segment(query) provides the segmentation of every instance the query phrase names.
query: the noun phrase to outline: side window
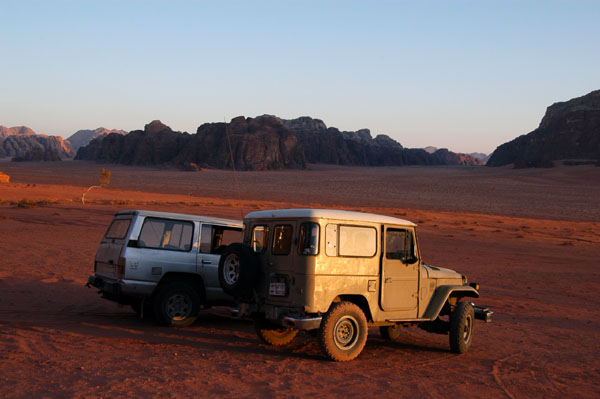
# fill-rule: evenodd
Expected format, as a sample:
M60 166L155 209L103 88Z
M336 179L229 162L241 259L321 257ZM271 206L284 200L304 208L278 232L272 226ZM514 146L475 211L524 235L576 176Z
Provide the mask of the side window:
M319 252L319 234L320 228L318 223L302 223L300 227L298 246L298 253L302 255L317 255Z
M377 248L376 229L371 227L350 226L340 225L339 228L339 256L364 257L371 257L375 255Z
M272 254L277 255L287 255L291 252L292 238L292 226L288 225L278 225L274 227L273 241L272 248Z
M414 236L410 230L398 229L386 229L386 259L395 259L400 260L404 263L414 263L416 259L414 244Z
M126 235L130 225L132 219L114 219L106 232L105 237L109 239L124 239Z
M193 223L184 221L179 221L167 219L151 218L146 218L143 224L138 241L138 246L142 248L148 248L174 250L181 251L190 251L192 246L193 230Z
M259 253L263 253L267 247L268 239L268 226L258 225L253 227L251 235L251 246L254 252Z
M200 246L200 252L205 253L220 254L225 247L230 244L236 242L241 242L242 238L241 233L242 235L241 229L223 226L203 224L201 229Z
M352 226L331 224L326 225L326 255L331 256L364 257L371 257L375 255L377 251L377 232L375 228L371 227Z

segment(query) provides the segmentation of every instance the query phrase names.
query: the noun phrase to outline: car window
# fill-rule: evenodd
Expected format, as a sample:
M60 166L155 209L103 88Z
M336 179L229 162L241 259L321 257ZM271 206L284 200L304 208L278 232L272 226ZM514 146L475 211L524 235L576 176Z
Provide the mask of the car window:
M241 228L206 224L202 224L200 242L200 252L203 253L220 254L225 247L230 244L236 242L241 242L242 238L242 232Z
M292 240L292 232L293 230L291 225L278 225L274 227L273 240L272 250L272 254L277 255L285 255L289 254L291 250Z
M400 260L404 263L412 263L416 260L413 235L411 231L403 229L386 229L386 259L396 259Z
M318 223L302 223L300 227L298 245L298 253L302 255L317 255L319 252L319 236L320 228Z
M254 252L259 253L263 253L267 247L268 239L268 227L263 225L258 225L253 227L252 231L251 240L251 246Z
M352 226L340 225L339 228L339 256L362 257L371 257L375 255L377 247L376 233L376 229L371 227Z
M109 239L124 239L128 231L132 219L114 219L106 232L105 237Z
M150 248L183 251L190 251L192 246L193 230L194 227L192 222L155 218L145 218L138 241L138 247L145 248Z

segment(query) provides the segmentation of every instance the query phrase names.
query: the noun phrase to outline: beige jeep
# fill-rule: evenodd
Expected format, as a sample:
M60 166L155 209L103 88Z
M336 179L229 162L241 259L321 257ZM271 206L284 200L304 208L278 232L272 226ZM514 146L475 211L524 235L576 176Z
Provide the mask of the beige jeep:
M300 329L316 335L325 354L335 361L348 361L358 356L365 345L369 326L379 326L381 335L390 340L398 339L402 326L418 326L428 331L449 335L451 349L458 353L465 352L471 345L475 318L490 322L494 312L462 299L479 297L477 283L468 284L465 276L450 270L427 265L422 262L414 224L406 220L387 216L338 210L304 209L254 211L245 216L243 243L230 244L223 252L219 264L219 280L224 291L237 298L240 316L253 316L259 339L274 346L290 343Z

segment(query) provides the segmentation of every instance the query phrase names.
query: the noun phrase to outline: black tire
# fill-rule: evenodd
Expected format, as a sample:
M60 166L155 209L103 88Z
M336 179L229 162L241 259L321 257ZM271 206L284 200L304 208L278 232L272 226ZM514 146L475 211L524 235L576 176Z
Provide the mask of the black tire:
M366 318L362 310L356 304L349 302L339 302L332 305L328 312L324 315L321 324L318 337L319 343L324 353L331 359L335 361L347 361L352 360L360 354L365 345L367 338L368 330Z
M450 316L450 320L449 339L451 350L456 353L463 353L467 351L471 345L474 329L474 310L472 305L468 302L458 302L457 306Z
M256 255L249 246L239 243L234 243L226 247L223 251L220 258L218 272L220 285L226 293L236 298L246 297L251 294L257 280L258 272L258 260Z
M255 319L255 329L259 338L263 343L275 346L280 346L289 345L298 333L298 330L293 328L277 326L263 319Z
M380 333L383 338L389 341L396 342L398 342L402 334L401 335L402 326L398 324L391 326L383 326L379 327Z
M194 323L200 310L201 298L197 291L190 285L184 282L176 281L168 283L161 287L154 300L154 311L155 317L159 324L166 326L181 327L185 327Z

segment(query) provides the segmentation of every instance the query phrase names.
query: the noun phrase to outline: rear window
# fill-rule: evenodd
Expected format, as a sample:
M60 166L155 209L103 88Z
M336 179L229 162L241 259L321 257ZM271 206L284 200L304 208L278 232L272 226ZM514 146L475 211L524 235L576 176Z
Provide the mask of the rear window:
M154 218L146 218L142 227L138 241L138 247L182 251L190 251L192 246L193 231L194 227L192 222Z
M242 236L242 232L241 228L228 227L215 225L203 224L201 229L200 246L200 253L220 254L227 245L237 242L241 242Z
M259 253L264 252L267 246L268 238L268 226L258 225L253 227L252 231L251 240L251 246L254 252Z
M274 227L274 234L272 248L272 254L277 255L285 255L289 254L291 250L292 240L292 226L288 225L278 225Z
M109 239L124 239L128 231L132 219L114 219L106 232L105 237Z

